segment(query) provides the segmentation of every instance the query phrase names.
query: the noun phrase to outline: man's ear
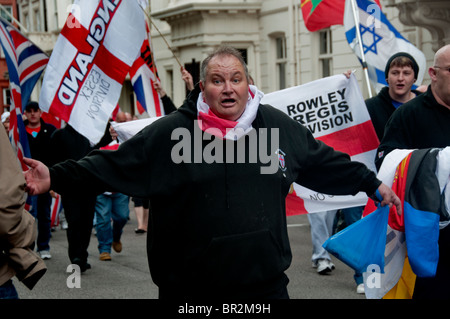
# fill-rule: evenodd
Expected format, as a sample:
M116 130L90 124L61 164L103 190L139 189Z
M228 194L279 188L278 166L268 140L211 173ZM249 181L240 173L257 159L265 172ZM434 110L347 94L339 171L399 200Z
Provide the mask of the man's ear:
M430 78L434 80L436 77L436 72L435 68L431 67L429 67L428 71Z

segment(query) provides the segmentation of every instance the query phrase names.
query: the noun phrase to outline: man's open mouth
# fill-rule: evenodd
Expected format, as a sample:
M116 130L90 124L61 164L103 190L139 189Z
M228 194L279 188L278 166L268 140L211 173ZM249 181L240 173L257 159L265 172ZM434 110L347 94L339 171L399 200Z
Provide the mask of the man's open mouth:
M230 105L235 103L237 101L234 99L228 98L230 99L225 99L221 101L221 104L226 105Z

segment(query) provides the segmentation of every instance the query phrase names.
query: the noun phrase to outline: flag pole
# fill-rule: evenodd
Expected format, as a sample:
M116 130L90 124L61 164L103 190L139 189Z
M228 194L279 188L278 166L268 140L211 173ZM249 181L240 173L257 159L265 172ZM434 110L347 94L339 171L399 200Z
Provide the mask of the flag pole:
M171 51L173 56L177 62L181 69L183 67L181 63L175 54L173 50L169 44L164 36L159 29L154 23L151 18L149 13L144 10L145 9L141 7L145 14L148 19L153 27L155 27L155 28L164 41L169 50Z
M356 7L355 0L349 0L351 1L353 16L355 24L356 33L358 41L359 48L361 53L361 57L362 65L368 90L369 96L370 97L372 97L372 93L368 74L368 66L366 61L362 44L362 40L359 25L359 15L357 15L357 11Z

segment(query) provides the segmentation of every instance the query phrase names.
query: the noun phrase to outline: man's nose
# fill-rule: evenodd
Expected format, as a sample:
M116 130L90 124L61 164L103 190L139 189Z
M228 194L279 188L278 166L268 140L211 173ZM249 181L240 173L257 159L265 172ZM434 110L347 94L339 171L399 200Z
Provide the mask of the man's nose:
M231 81L225 81L224 86L224 91L227 92L231 92L232 90L232 85Z

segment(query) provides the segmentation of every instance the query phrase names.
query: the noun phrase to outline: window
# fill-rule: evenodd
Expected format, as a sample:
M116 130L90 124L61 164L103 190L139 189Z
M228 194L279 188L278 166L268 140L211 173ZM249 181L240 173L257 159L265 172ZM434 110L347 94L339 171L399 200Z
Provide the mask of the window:
M37 32L41 32L42 30L41 18L40 11L38 10L34 10L34 31Z
M12 22L11 16L12 14L12 6L8 5L2 5L2 7L0 11L0 15L1 17L9 22Z
M3 106L6 107L8 106L8 108L11 104L10 97L11 99L10 89L8 88L3 88Z
M275 39L276 43L276 71L277 85L279 90L286 88L286 74L287 70L286 69L287 61L286 38L284 37L278 37Z
M328 30L323 30L319 32L319 57L320 77L326 77L332 75L332 34L330 29L326 29Z

